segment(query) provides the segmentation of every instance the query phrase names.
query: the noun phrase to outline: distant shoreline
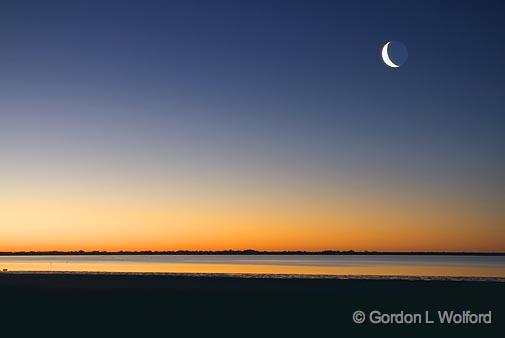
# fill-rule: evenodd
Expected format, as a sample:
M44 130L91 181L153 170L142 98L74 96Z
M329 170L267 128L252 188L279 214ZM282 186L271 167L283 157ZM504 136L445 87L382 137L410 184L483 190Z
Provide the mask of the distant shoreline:
M287 255L332 255L336 256L341 255L410 255L437 256L505 256L505 252L416 252L414 251L410 252L400 251L402 252L366 251L352 251L354 250L342 251L327 250L321 251L268 251L246 250L231 250L209 251L193 251L187 250L165 251L80 251L28 251L6 252L0 252L0 256L44 256L51 255L55 256L60 255L86 256L103 255L198 255Z

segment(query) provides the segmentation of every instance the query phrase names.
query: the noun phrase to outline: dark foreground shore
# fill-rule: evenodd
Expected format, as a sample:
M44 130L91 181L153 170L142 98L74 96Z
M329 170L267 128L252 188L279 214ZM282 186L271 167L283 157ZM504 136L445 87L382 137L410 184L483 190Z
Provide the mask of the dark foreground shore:
M348 337L502 337L505 330L505 282L416 280L316 279L291 279L138 275L100 274L22 274L0 273L0 337L47 337L54 336L77 337L130 337L251 336L267 337L271 336ZM450 310L460 313L466 310L476 313L492 313L492 324L441 324L437 323L403 324L371 324L367 315L374 309L383 313L428 313L437 320L437 311ZM361 309L367 316L364 324L354 324L353 313Z

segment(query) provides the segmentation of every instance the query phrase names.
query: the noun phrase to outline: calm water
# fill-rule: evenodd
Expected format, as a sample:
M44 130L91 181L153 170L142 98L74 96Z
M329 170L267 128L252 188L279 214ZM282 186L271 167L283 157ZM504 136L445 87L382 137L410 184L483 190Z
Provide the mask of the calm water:
M102 256L34 256L0 257L0 269L7 269L11 271L61 271L118 272L161 272L184 273L222 273L245 274L311 274L334 275L389 275L412 276L461 276L484 277L505 277L505 257L501 256L418 256L414 255L404 256L383 255L365 256L354 255L342 256L264 255L246 256L238 255L222 256L208 255L203 256L187 255L104 255Z

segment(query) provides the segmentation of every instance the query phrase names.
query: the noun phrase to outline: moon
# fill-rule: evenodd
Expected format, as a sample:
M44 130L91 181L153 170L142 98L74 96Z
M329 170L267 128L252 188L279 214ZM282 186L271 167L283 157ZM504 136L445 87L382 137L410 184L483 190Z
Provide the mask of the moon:
M385 64L390 67L392 68L396 68L400 67L400 66L394 63L390 58L388 54L388 47L391 42L392 41L389 41L383 46L382 51L382 58Z
M408 57L408 52L406 46L402 42L396 41L388 41L382 48L381 56L384 63L389 67L394 68L398 68L403 65L406 61Z

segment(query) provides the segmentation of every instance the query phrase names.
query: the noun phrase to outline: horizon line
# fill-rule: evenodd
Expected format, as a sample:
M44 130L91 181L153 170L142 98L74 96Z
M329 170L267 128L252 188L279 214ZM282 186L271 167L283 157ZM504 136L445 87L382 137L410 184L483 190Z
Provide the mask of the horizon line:
M226 250L125 250L113 251L91 250L87 251L83 250L74 250L64 251L60 250L30 251L0 251L0 256L19 255L259 255L263 254L274 255L368 255L484 255L505 256L505 252L460 251L387 251L365 250L356 251L354 250L320 250L316 251L306 250L256 250L252 249L238 250L228 249Z

